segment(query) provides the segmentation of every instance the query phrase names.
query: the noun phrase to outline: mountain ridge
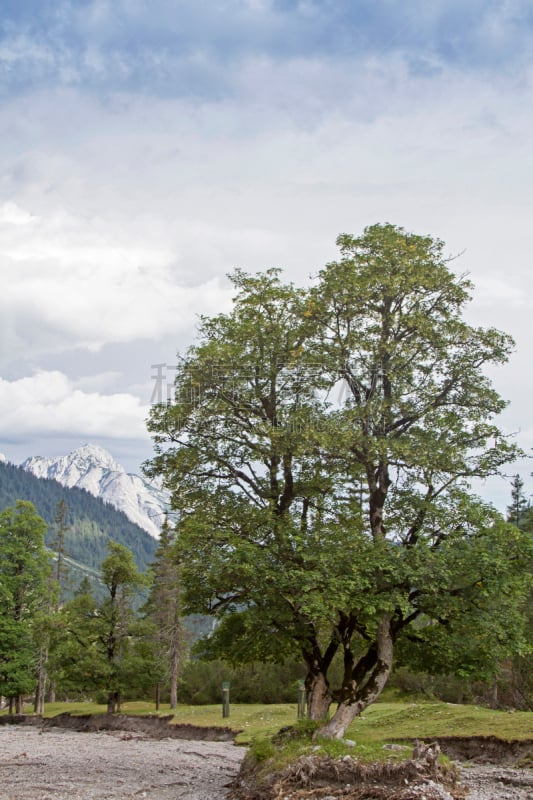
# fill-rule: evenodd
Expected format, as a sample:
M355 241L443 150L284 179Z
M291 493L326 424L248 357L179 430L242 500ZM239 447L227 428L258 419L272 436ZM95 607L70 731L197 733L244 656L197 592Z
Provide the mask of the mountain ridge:
M68 488L78 487L109 503L122 512L134 523L140 526L155 538L159 538L162 523L169 506L169 494L154 484L140 476L126 471L108 451L98 445L85 444L65 455L54 457L31 456L21 463L21 468L39 478L53 479Z

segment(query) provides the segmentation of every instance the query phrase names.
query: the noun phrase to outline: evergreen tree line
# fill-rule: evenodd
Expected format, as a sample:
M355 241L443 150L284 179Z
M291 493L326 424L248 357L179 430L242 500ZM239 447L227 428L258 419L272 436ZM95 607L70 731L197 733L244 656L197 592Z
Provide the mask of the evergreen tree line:
M148 576L140 573L132 553L121 543L109 541L107 555L101 565L101 580L106 592L97 600L86 576L69 598L66 590L70 577L65 545L69 518L67 504L61 499L54 512L52 529L47 535L54 549L54 559L45 545L47 526L30 501L18 501L0 513L0 697L5 698L11 712L22 713L23 699L32 696L36 713L43 711L45 700L88 699L106 703L109 712L119 711L122 699L147 698L169 702L174 709L178 702L200 704L219 702L221 682L230 680L232 698L239 702L295 702L298 681L306 675L301 662L290 659L277 663L257 662L234 664L216 658L206 639L198 649L205 657L188 659L188 636L181 617L179 569L175 555L176 534L166 520ZM496 706L533 709L533 689L531 648L502 660L497 677L484 680L465 672L447 672L440 661L432 662L427 651L421 661L416 647L400 652L391 686L402 691L415 692L454 702L480 702ZM533 510L524 494L522 478L516 476L512 485L512 500L507 512L508 520L529 533L533 528ZM141 588L147 601L136 610L135 598ZM526 607L530 629L533 618L533 596ZM341 673L342 665L338 662L333 669Z
M35 712L42 712L45 699L90 698L106 702L109 713L119 710L122 696L142 696L155 691L159 698L160 686L165 686L172 706L176 706L178 670L184 640L179 611L178 577L170 562L173 533L166 523L148 576L140 573L132 552L124 544L114 541L107 542L107 555L101 564L100 577L104 590L101 598L95 598L89 579L85 577L69 600L66 591L69 575L67 555L68 509L63 499L58 503L49 540L54 547L54 557L45 545L47 525L29 500L19 500L0 513L0 696L7 700L10 712L22 713L24 697L33 696ZM135 611L135 599L142 588L149 598L139 611Z
M298 681L304 674L300 663L234 665L218 660L188 659L188 639L208 630L203 619L189 618L182 623L179 598L179 575L173 552L175 533L166 521L163 527L160 542L147 576L138 571L132 552L119 542L107 542L108 554L101 565L100 582L106 589L97 598L86 575L73 591L68 555L68 520L72 518L64 499L56 507L50 532L30 501L18 501L0 513L0 697L5 698L11 712L22 713L24 698L33 697L35 712L43 712L45 700L92 700L106 703L109 712L119 711L121 699L154 699L157 705L164 699L173 709L178 702L198 704L219 702L221 681L231 682L232 694L239 702L294 702ZM139 590L148 598L139 609ZM48 540L54 556L45 545Z
M82 574L85 566L89 575L98 570L107 554L107 545L110 540L116 541L131 550L141 571L145 571L154 558L157 542L145 531L127 518L125 514L86 491L77 487L68 488L51 479L38 478L20 467L0 462L0 508L14 505L17 499L23 499L31 502L46 523L45 545L52 548L54 533L54 519L58 505L63 499L66 503L65 534L65 547L70 560L80 565L75 576Z

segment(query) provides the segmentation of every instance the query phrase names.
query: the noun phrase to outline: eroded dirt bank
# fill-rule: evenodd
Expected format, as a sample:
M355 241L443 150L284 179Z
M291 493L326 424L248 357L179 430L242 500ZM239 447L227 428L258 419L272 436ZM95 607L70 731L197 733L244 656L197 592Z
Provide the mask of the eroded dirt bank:
M67 712L48 718L43 718L39 716L0 716L0 725L26 725L39 727L41 730L54 727L82 732L117 731L128 731L145 735L151 738L173 738L193 740L222 741L234 741L237 731L228 727L206 726L198 726L190 724L170 724L173 719L173 714L165 716L154 715L98 714L71 714Z
M250 758L246 758L230 795L235 800L461 800L533 800L533 771L530 767L533 750L533 742L504 742L493 737L450 738L428 746L417 741L412 757L400 762L360 764L356 758L348 755L340 759L310 755L301 758L281 773L272 775ZM456 757L455 763L449 766L438 764L438 749Z

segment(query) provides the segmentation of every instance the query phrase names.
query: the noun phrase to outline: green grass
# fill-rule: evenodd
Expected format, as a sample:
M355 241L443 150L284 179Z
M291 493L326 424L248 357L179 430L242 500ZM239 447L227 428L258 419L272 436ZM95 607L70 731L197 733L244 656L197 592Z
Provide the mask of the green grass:
M503 740L518 739L533 739L533 712L519 712L495 711L483 707L449 704L441 702L428 703L400 702L381 702L370 706L347 730L346 739L355 741L356 747L350 746L343 741L312 740L312 731L304 725L292 739L289 734L272 739L260 732L252 739L251 750L259 763L271 758L270 766L279 770L303 754L329 755L336 758L351 754L364 761L400 761L411 755L412 739L419 738L428 741L441 736L495 736ZM395 750L385 749L385 744L403 744L408 746L408 750Z
M346 737L359 741L380 742L417 738L421 739L442 736L496 736L504 740L515 739L533 739L533 712L521 712L495 711L483 707L451 704L441 702L429 703L378 703L371 706L350 727Z
M237 738L237 742L243 744L249 742L252 737L259 735L267 735L274 734L282 727L294 724L297 718L297 704L273 704L269 705L251 704L230 704L230 718L222 719L221 705L209 706L179 706L175 715L174 722L185 724L227 726L235 730L243 731Z
M88 714L105 713L106 706L90 702L71 702L67 703L49 703L45 704L45 710L44 717L56 716L58 714L68 712L74 714ZM23 709L23 713L27 715L33 714L33 705L25 703ZM5 708L0 714L7 715L9 709Z
M414 738L429 739L440 736L496 736L504 740L515 739L533 739L533 713L497 711L475 706L441 703L396 702L379 702L371 706L349 728L346 737L358 743L354 750L339 742L321 743L322 747L333 756L349 752L368 758L391 756L393 751L383 751L383 744L400 743ZM237 738L238 744L248 744L255 738L269 738L281 728L296 724L296 704L259 705L231 703L229 719L222 718L221 704L202 706L179 705L173 721L178 724L192 724L202 726L225 726L241 731ZM67 711L74 714L105 713L106 706L92 703L47 703L44 716L53 716ZM128 714L156 714L153 702L123 702L122 712ZM162 704L159 715L170 714L169 705ZM292 749L292 742L287 742L285 746ZM27 706L25 712L31 714L31 708Z
M237 739L238 744L247 744L253 736L273 734L282 727L295 724L297 716L297 704L242 704L232 703L230 707L230 718L222 718L222 704L201 706L179 705L174 714L173 723L206 726L228 727L242 732ZM50 717L67 712L74 714L97 714L106 712L106 705L86 702L73 702L69 703L46 703L44 717ZM162 717L171 713L169 704L161 704L160 711L156 712L154 703L142 701L122 702L121 712L125 714L158 714ZM32 706L26 705L24 709L26 714L32 714Z

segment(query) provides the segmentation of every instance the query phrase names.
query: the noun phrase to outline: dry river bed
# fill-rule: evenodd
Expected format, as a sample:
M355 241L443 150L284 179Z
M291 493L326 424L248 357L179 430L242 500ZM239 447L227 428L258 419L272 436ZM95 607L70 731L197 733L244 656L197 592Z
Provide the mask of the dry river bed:
M467 795L468 800L533 800L533 769L518 769L507 766L494 765L462 764L460 767L461 781L464 786L468 787L469 791Z
M238 772L245 750L227 742L145 738L144 734L117 731L89 733L58 729L37 729L30 726L0 726L0 800L122 800L129 797L138 800L224 800L227 790L226 786Z
M126 798L153 800L224 800L228 785L237 774L245 751L228 742L149 738L145 734L120 731L80 732L69 730L9 725L0 727L0 800L122 800ZM533 800L533 770L516 768L506 765L469 763L460 765L462 782L469 790L466 796L471 800Z

